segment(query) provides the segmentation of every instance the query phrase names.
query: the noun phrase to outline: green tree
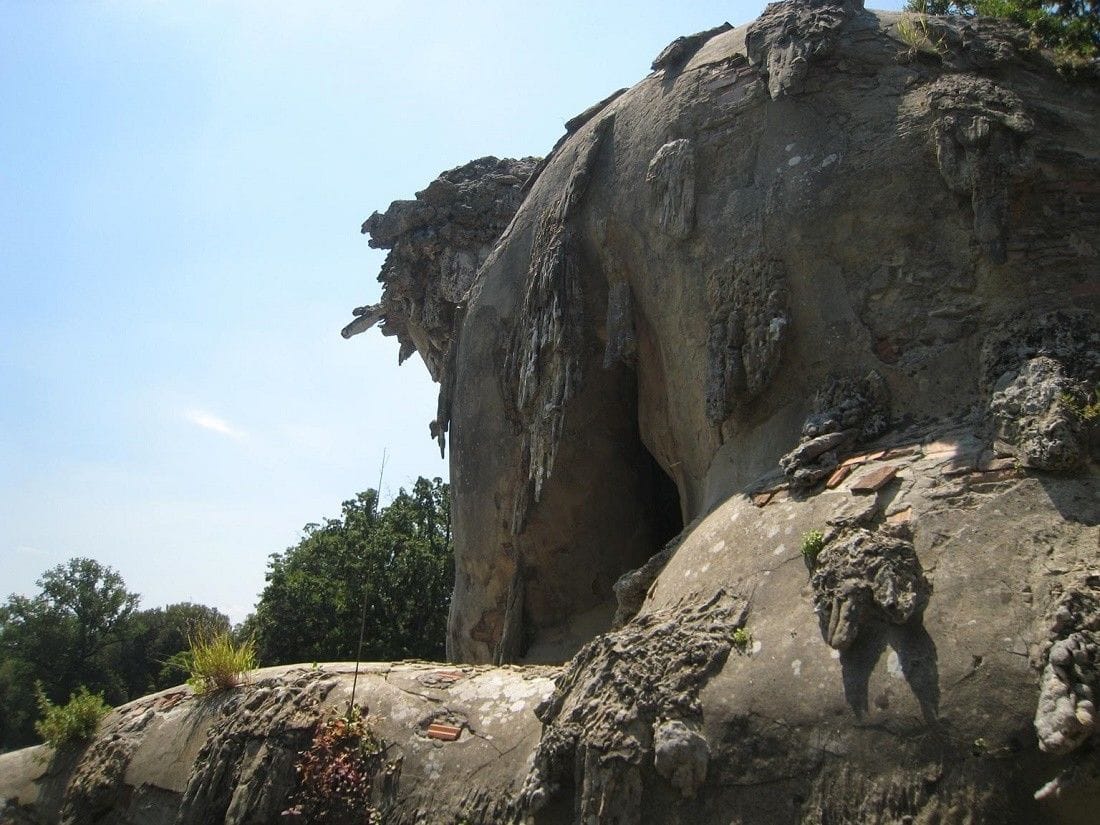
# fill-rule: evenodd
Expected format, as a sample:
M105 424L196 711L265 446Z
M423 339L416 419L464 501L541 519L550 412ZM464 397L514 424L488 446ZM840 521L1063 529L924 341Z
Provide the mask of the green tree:
M918 13L937 14L976 15L1005 18L1029 30L1040 44L1064 55L1087 59L1100 56L1100 4L1095 0L990 0L909 0L907 10Z
M376 490L369 490L343 503L341 518L305 526L302 541L282 553L272 554L266 578L267 582L254 615L245 622L255 632L260 660L267 664L350 659L356 656L362 612L366 606L365 659L438 658L443 657L446 618L453 579L453 554L450 535L448 486L439 479L419 479L409 494L403 488L389 506L379 509Z
M13 594L0 609L0 736L4 747L31 743L36 704L33 685L40 680L49 700L64 703L79 685L104 693L111 704L127 699L126 685L112 662L124 640L128 624L138 605L140 597L128 591L121 576L111 568L90 559L76 558L45 572L37 582L40 592L34 599Z

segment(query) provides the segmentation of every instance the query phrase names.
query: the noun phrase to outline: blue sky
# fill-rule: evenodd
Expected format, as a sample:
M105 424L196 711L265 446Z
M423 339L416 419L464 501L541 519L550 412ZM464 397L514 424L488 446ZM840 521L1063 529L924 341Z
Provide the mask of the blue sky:
M115 567L148 607L185 600L211 604L241 620L262 588L268 555L295 543L304 524L338 514L341 501L377 483L383 450L388 451L383 498L420 476L447 475L426 427L434 413L435 389L417 358L397 370L395 342L372 332L345 342L338 334L355 306L375 300L382 254L369 249L358 225L373 211L423 188L438 173L475 157L544 154L561 134L563 122L613 90L642 79L656 53L674 37L729 21L737 26L757 15L763 3L423 2L65 2L0 0L0 287L0 594L33 592L40 572L73 556L88 556Z

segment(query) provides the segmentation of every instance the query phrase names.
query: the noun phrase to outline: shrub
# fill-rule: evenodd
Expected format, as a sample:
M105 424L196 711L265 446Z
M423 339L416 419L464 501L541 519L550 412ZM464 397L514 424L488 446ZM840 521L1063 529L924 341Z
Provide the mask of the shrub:
M35 686L37 703L42 717L33 725L46 744L56 749L75 744L93 738L101 720L111 709L101 694L93 694L83 685L71 694L67 704L59 705L50 702L39 681Z
M371 729L370 720L359 707L352 707L346 715L335 715L319 723L310 747L299 754L297 765L298 786L290 799L291 807L284 811L284 816L298 818L307 823L380 823L380 812L371 804L372 786L375 778L384 766L384 748Z
M801 552L804 559L811 565L815 564L818 556L825 545L825 538L823 533L819 530L811 530L803 535L801 545Z
M247 681L249 671L254 670L257 665L254 641L250 638L239 643L235 642L228 630L218 629L198 633L189 637L189 649L186 655L186 662L190 675L187 682L196 694L200 694L239 686Z

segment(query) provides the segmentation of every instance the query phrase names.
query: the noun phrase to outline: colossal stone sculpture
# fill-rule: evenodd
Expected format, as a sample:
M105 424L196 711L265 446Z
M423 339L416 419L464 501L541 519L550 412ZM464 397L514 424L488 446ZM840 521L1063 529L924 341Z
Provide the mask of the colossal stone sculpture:
M926 43L901 34L902 14L867 12L857 3L804 0L773 4L751 25L677 39L653 61L653 73L567 123L567 134L543 161L482 159L445 175L364 225L374 244L390 249L379 307L364 308L345 336L380 320L441 384L432 433L444 445L449 435L457 578L449 623L448 654L457 664L379 665L367 671L366 696L395 763L382 801L388 822L700 823L1092 822L1100 802L1095 696L1100 678L1100 87L1094 77L1066 79L1022 35L994 21L927 18ZM344 696L347 678L331 667L295 694L306 676L269 673L255 710L245 699L190 723L155 705L122 710L110 752L203 724L204 748L188 737L187 778L154 772L138 756L97 761L115 808L130 814L176 787L194 808L179 821L264 821L285 793L292 728L277 708L324 684L324 695ZM464 733L440 746L425 735L428 723L441 718ZM223 747L220 730L252 730L249 747ZM263 713L287 727L284 739L263 739ZM491 667L491 663L567 662L564 667Z

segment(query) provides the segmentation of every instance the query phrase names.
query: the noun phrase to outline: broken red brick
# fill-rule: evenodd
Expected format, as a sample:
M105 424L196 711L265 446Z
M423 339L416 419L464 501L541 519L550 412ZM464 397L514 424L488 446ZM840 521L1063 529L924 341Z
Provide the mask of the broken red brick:
M458 739L461 733L461 728L455 726L439 723L431 723L427 729L427 737L437 739L444 741L454 741Z
M854 468L853 466L838 466L829 477L826 482L826 488L833 489L838 486L850 475Z
M849 489L854 494L866 494L876 492L888 484L896 476L897 468L891 464L871 470L861 476L853 482Z
M945 457L949 458L958 455L960 447L956 444L948 441L937 441L923 445L923 454L927 457Z

